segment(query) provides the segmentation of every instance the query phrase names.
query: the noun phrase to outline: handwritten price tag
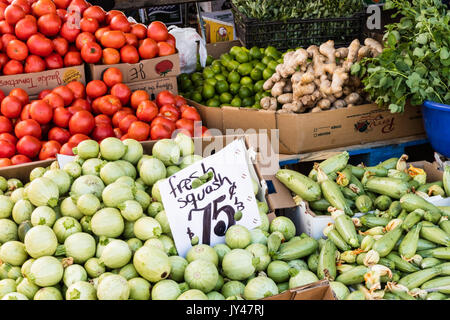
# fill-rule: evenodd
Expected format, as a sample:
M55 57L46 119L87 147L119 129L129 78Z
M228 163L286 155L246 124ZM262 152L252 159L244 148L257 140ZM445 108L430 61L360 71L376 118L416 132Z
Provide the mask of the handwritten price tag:
M184 257L192 246L193 240L198 239L198 243L207 244L213 246L219 243L224 243L225 234L228 228L235 224L243 225L249 229L257 228L261 223L247 162L245 146L243 140L236 140L220 151L178 172L160 183L159 187L163 203L172 232L177 250L180 255Z
M72 162L75 158L75 156L70 156L61 154L57 154L56 157L57 160L59 165L59 168L64 168L64 167L67 163Z

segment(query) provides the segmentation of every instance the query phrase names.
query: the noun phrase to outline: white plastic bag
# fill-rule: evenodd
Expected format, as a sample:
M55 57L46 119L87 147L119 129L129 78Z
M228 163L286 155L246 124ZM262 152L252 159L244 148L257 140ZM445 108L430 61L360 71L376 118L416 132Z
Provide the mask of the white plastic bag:
M190 73L195 72L196 68L197 60L197 50L200 58L200 63L204 68L206 64L207 53L205 41L197 32L194 28L180 28L176 26L169 26L169 33L175 37L176 41L176 46L179 53L180 59L180 67L182 73Z

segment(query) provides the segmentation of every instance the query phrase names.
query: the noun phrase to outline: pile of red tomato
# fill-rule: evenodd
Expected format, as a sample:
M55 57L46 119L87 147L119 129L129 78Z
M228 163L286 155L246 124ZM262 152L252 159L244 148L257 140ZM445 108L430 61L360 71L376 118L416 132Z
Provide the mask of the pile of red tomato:
M37 99L31 102L28 95L23 89L15 88L6 97L0 89L0 167L40 160L55 158L57 153L69 155L73 155L72 149L80 142L87 139L102 140L108 137L116 137L123 140L129 138L141 141L171 138L174 131L184 133L192 137L194 136L194 121L201 121L200 115L194 107L187 105L185 99L168 91L162 91L156 97L155 101L151 101L148 92L141 90L131 91L127 85L122 83L123 75L118 68L108 68L103 76L103 80L93 80L85 85L75 80L64 86L60 86L52 90L42 90ZM209 135L206 127L201 126L201 136Z
M84 62L91 63L115 64L120 62L129 63L136 63L141 59L149 59L159 56L166 56L176 53L176 44L175 39L168 31L164 23L156 21L147 26L130 22L122 11L112 10L107 12L99 6L93 6L84 0L0 0L0 74L9 75L25 73L40 72L45 70L80 65Z

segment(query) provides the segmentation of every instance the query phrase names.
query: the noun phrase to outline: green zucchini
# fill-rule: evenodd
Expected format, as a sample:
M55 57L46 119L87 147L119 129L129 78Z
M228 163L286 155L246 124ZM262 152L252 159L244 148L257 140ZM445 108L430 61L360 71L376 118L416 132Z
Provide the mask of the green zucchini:
M367 180L365 186L366 190L376 193L389 196L394 199L399 199L406 194L409 190L409 184L399 179L384 177L372 177Z
M426 282L441 274L442 270L439 265L434 267L414 272L407 275L401 278L398 283L405 286L410 290L414 288L418 288L419 287Z
M403 230L400 226L397 226L397 227L393 229L388 232L375 242L373 246L373 250L375 250L379 253L380 257L384 257L388 255L394 248L397 241L398 241L402 234Z
M393 169L395 169L399 158L393 157L395 158L390 158L384 161L377 165L378 167L382 167L388 170Z
M325 241L325 242L320 252L318 261L317 272L319 279L323 279L326 278L333 281L336 277L336 261L335 257L336 251L336 247L332 241L329 239Z
M321 189L318 183L302 174L298 172L292 170L286 169L281 169L276 173L276 177L290 190L299 196L304 200L309 201L315 201L321 199Z
M369 270L366 266L362 265L358 265L347 271L339 275L336 279L336 281L338 281L346 285L350 285L357 284L364 282L364 276L368 271Z
M357 197L355 201L356 208L362 213L366 213L372 210L373 208L373 203L370 197L366 195L361 195Z
M349 158L349 153L345 151L341 153L331 157L323 161L319 164L319 167L327 174L328 174L339 171L345 168L347 165ZM309 178L314 179L312 180L317 180L317 170L313 168L309 174Z
M420 223L411 228L409 232L406 234L401 243L398 250L401 256L402 256L408 259L413 257L415 254L417 250L417 246L420 233L422 226Z
M395 252L391 252L385 257L394 263L397 270L408 273L419 271L420 269L411 263L408 262L404 260L398 255Z
M370 228L381 226L384 227L389 223L391 219L380 217L378 217L372 214L367 214L361 217L360 216L360 221L365 227Z
M428 211L437 213L441 214L441 210L437 207L432 204L416 194L410 193L402 196L400 200L403 209L408 210L406 211L411 212L417 209L423 209L424 211Z
M379 209L379 210L383 211L387 210L390 206L392 202L392 201L389 196L383 195L381 195L375 199L374 204L375 208Z
M318 247L318 242L314 238L308 237L309 238L297 239L289 241L274 254L273 257L274 260L279 260L288 261L305 257L311 254L316 251Z
M421 237L422 238L438 244L446 246L450 246L450 236L444 231L437 226L429 222L425 221L424 220L422 227L420 235Z

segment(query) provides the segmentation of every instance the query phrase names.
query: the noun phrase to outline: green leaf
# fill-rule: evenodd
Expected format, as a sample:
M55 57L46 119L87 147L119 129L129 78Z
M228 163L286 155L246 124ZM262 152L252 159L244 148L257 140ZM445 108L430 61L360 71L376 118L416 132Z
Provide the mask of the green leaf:
M422 49L418 47L416 47L413 52L413 55L419 57L417 58L421 58L424 56L424 52L423 49Z
M395 104L391 104L390 103L389 108L391 112L392 113L396 113L400 112L401 108L402 109L399 105Z
M424 33L422 33L418 35L416 39L416 42L422 45L425 45L428 41L428 34Z
M450 57L450 53L448 51L447 47L442 47L440 50L440 59L442 60L446 60Z
M354 75L358 74L361 69L361 67L359 63L355 63L357 64L353 64L351 67L351 74Z

